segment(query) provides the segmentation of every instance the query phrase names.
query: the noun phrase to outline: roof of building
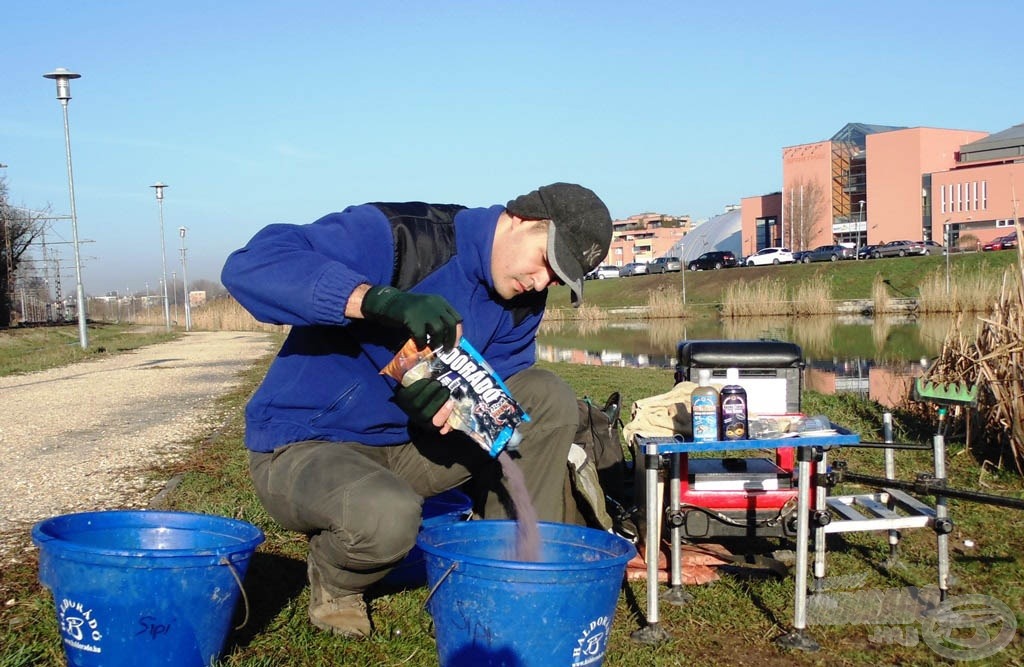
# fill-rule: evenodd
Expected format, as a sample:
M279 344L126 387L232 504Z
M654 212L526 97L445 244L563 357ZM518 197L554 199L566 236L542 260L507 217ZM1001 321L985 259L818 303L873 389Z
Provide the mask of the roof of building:
M960 151L960 162L973 162L1013 157L1024 156L1024 124L1018 124L1007 129L961 146Z
M697 226L672 247L667 255L679 257L684 265L691 260L708 251L732 251L738 258L741 254L742 241L741 236L742 214L741 209L738 208L711 218Z
M905 129L907 127L899 126L892 126L858 123L848 123L832 136L830 140L836 142L852 143L864 149L866 143L865 139L866 135Z

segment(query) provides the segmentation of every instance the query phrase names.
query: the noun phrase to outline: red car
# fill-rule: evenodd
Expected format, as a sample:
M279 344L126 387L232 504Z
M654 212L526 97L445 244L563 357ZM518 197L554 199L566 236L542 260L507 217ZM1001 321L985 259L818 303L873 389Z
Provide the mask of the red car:
M1018 244L1016 231L996 238L982 246L983 251L995 251L1016 248Z

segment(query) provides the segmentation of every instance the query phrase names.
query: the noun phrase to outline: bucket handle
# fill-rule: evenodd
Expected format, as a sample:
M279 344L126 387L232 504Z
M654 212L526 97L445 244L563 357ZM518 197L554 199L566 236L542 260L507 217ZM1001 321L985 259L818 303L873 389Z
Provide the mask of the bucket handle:
M432 587L423 603L423 608L425 609L433 595L440 586L453 571L458 568L459 562L455 560L452 564L438 580L433 587Z
M246 592L239 574L232 562L226 557L221 557L221 564L227 565L236 582L240 589L244 604L244 616L242 622L234 628L237 632L247 625L249 618L249 604Z

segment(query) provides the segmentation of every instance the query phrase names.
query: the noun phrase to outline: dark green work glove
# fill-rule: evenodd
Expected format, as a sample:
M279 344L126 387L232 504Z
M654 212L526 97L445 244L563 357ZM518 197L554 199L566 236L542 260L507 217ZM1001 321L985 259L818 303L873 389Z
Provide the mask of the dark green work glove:
M450 390L441 384L437 379L423 378L406 387L399 385L395 393L395 402L409 417L411 422L423 427L429 427L438 428L432 424L432 419L450 397Z
M363 297L362 312L366 319L374 320L395 327L405 327L420 348L429 345L435 349L441 346L451 348L455 346L457 325L462 321L457 311L442 297L437 295L408 293L389 286L376 286L370 288Z

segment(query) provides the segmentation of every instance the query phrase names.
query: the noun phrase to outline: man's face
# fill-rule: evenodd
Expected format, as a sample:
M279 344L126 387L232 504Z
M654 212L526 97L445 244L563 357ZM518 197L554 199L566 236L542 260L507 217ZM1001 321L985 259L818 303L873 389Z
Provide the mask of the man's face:
M508 227L500 234L496 234L492 255L491 271L495 289L499 295L505 299L511 299L525 292L532 291L542 291L552 284L559 284L559 279L547 262L547 227L542 221L528 220L513 217Z

